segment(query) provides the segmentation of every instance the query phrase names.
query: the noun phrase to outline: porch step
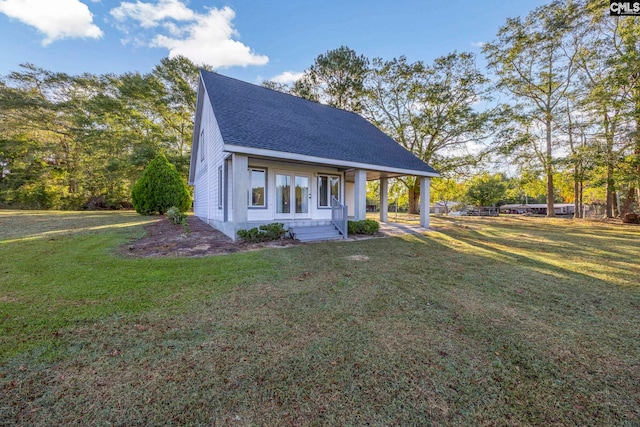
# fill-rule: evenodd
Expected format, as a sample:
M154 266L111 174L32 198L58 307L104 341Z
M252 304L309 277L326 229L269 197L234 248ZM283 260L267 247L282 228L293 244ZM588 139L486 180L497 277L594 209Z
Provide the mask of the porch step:
M302 242L322 241L329 240L336 240L344 238L333 225L325 225L323 226L311 226L293 227L288 230L294 238Z

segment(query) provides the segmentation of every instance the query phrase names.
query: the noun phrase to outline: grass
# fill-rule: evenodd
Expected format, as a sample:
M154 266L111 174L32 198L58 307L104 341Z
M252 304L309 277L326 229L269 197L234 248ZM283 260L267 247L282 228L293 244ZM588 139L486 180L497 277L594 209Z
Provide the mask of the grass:
M141 233L141 223L154 219L123 213L85 214L0 212L0 329L0 424L48 425L73 424L311 425L640 425L640 274L640 228L612 224L526 218L432 218L436 232L392 238L314 244L196 259L123 259L114 255L114 247Z

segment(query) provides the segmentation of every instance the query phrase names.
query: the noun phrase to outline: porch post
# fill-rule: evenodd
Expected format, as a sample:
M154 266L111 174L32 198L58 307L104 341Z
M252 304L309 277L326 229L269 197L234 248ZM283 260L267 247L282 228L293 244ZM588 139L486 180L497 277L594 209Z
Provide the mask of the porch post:
M232 191L233 221L236 226L244 226L248 219L248 183L249 179L248 166L248 156L234 153L232 156Z
M380 178L380 185L379 189L380 193L380 222L388 222L388 178Z
M430 179L426 177L420 177L420 223L421 227L429 228L430 224Z
M362 220L366 219L366 170L358 169L355 172L354 199L354 220Z

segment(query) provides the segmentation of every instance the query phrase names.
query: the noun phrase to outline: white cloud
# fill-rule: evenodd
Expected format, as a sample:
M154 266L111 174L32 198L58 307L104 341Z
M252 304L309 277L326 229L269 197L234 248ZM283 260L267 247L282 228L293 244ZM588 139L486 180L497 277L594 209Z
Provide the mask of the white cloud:
M45 46L57 40L68 38L100 38L103 34L102 30L93 23L93 16L86 4L76 0L0 0L0 13L34 27L46 36L42 43Z
M486 42L480 41L478 42L471 42L471 45L478 48L483 48L486 44Z
M144 3L138 0L135 4L124 2L111 11L111 15L120 23L130 20L138 23L141 28L147 32L147 45L153 47L168 48L170 57L182 55L199 64L208 64L215 68L221 68L233 66L264 65L269 61L267 56L255 54L250 48L236 39L239 35L232 23L236 13L227 6L221 9L211 8L205 13L198 13L186 7L181 0L160 0L156 3Z
M112 9L110 13L116 20L121 21L128 19L132 19L138 22L144 28L152 28L158 26L163 20L170 19L181 21L191 21L196 18L196 14L188 8L180 0L159 0L158 4L146 3L138 1L135 3L122 2L119 7Z
M293 83L301 78L305 74L302 72L287 71L282 73L271 78L270 80L277 83L284 84L288 84Z

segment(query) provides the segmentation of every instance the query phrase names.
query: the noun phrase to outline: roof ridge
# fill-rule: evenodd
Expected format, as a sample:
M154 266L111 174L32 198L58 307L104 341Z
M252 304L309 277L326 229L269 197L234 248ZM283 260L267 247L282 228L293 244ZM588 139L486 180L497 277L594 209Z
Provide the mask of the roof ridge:
M326 104L319 101L312 100L296 95L287 92L279 91L279 90L264 86L260 84L256 84L243 80L225 75L214 71L210 71L201 68L200 71L205 73L228 79L233 80L242 84L246 84L258 88L270 91L276 94L292 97L298 100L306 101L319 106L329 108L348 113L354 114L359 117L363 119L368 121L365 117L358 113L353 111L344 109Z

